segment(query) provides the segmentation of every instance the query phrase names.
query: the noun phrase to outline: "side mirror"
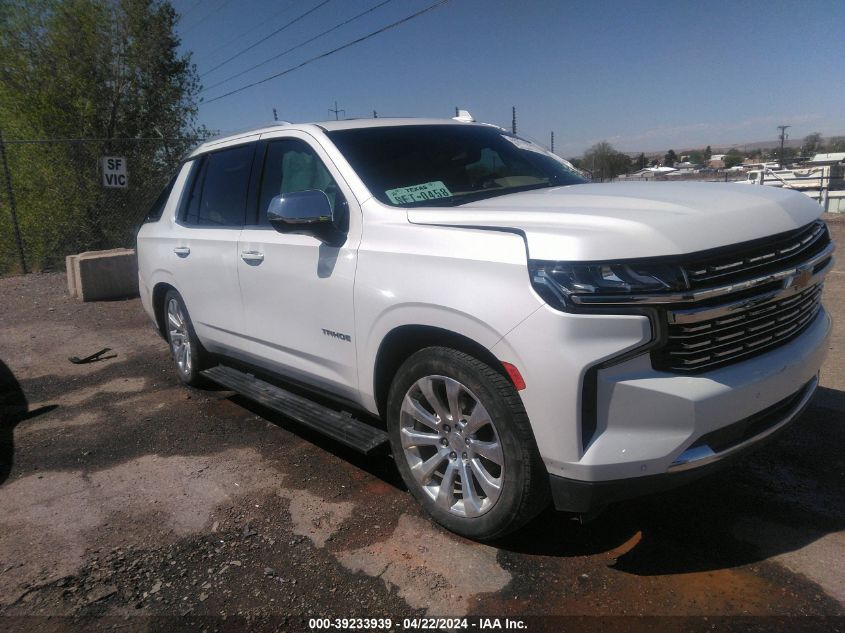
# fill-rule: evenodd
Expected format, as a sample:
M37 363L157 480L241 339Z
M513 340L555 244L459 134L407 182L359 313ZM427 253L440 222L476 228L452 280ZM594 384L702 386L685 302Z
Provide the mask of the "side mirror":
M281 233L303 234L312 235L325 242L330 243L336 243L340 234L335 225L330 202L326 194L319 190L307 190L282 194L272 198L269 205L267 215L268 221L275 230Z

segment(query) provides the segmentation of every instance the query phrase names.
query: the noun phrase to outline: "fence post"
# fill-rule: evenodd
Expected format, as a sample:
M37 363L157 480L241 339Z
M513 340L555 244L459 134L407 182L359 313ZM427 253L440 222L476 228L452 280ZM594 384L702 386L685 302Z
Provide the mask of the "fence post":
M15 237L19 253L19 258L22 271L25 274L29 272L26 260L24 247L17 216L16 203L13 190L11 177L6 154L5 144L3 138L2 129L0 129L0 159L2 163L5 176L6 186Z

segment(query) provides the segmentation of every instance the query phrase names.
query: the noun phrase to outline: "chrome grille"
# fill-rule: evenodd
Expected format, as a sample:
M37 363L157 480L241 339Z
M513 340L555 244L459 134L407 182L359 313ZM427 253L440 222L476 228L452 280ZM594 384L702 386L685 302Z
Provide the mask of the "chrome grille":
M673 311L668 312L668 339L666 344L655 353L654 363L657 368L690 373L726 365L784 344L801 333L812 321L819 311L823 284L819 282L802 290L794 289L790 292L779 292L710 308Z
M761 243L742 245L731 248L729 252L714 256L710 255L706 260L695 261L685 264L685 269L692 288L699 288L722 283L727 283L751 275L783 267L789 264L806 259L823 249L830 241L829 235L825 225L821 220L800 229L768 239Z

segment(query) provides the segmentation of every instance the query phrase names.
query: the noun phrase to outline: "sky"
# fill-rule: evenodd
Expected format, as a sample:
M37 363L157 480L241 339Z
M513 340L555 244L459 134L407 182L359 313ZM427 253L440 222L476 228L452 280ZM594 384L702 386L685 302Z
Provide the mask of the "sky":
M791 125L790 138L801 138L817 130L824 136L845 134L845 3L841 0L695 2L535 0L506 1L452 0L398 26L269 81L219 99L215 97L286 70L433 5L435 0L280 0L172 0L181 17L177 26L183 52L191 54L204 86L198 121L223 134L272 121L275 107L280 119L297 122L332 119L335 100L344 118L380 116L452 117L456 106L470 111L477 120L511 127L511 107L517 107L517 134L548 146L554 131L556 154L576 157L591 145L604 139L621 151L665 151L776 139L779 124ZM301 46L304 42L384 2L375 10ZM283 55L257 68L247 69L279 54ZM270 34L308 13L276 34Z

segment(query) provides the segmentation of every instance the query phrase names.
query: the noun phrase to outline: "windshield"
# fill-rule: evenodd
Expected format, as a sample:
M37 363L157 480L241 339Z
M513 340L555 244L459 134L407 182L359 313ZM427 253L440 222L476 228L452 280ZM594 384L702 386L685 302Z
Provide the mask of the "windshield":
M402 207L425 206L456 206L481 199L533 189L585 183L584 179L568 163L537 145L493 127L445 124L408 126L361 128L328 132L329 136L374 196L385 204Z

